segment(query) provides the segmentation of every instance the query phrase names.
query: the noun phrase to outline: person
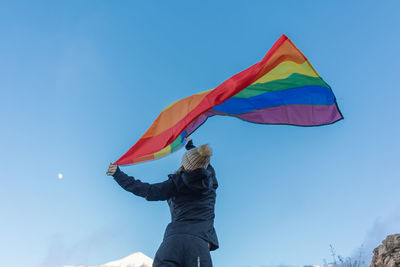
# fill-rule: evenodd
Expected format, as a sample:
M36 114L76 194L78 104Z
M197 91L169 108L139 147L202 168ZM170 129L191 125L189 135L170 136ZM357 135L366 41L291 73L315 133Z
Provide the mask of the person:
M149 201L167 201L170 209L171 217L171 221L166 228L163 240L154 258L153 267L211 267L212 263L210 251L216 250L219 246L218 240L214 226L216 194L216 190L218 185L214 168L210 165L210 159L212 151L208 144L197 147L194 146L193 142L190 138L185 148L188 150L184 153L179 169L174 173L168 175L168 179L164 182L151 184L140 181L122 172L117 165L110 164L106 175L112 175L117 183L125 190L143 198Z

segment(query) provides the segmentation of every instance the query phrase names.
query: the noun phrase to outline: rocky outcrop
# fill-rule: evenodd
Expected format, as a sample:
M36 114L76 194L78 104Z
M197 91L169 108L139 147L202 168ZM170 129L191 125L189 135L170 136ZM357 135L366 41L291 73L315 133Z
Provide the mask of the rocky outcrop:
M390 235L383 241L381 245L374 249L374 255L370 267L400 267L400 234L393 234L395 235Z

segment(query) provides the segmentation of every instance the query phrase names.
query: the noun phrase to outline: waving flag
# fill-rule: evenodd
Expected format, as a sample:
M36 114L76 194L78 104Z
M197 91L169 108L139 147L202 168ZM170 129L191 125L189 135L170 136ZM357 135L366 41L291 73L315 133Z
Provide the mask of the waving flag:
M260 62L233 76L214 89L199 93L177 101L166 107L136 144L132 147L120 158L113 164L122 165L128 165L160 158L177 150L186 144L186 138L211 116L218 115L224 115L233 116L251 122L265 124L286 124L302 126L313 126L329 124L341 120L342 116L337 106L335 97L330 87L318 74L306 58L288 38L283 34Z

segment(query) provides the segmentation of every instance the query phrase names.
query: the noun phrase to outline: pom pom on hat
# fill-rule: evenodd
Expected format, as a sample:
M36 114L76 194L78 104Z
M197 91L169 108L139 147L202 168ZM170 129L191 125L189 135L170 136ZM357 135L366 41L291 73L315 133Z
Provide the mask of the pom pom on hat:
M211 154L212 156L212 150L208 144L206 144L194 149L189 150L183 155L181 164L185 170L190 171L200 168L205 168L209 165Z
M212 153L212 150L208 144L204 144L206 145L203 145L197 148L197 151L201 157L211 157Z

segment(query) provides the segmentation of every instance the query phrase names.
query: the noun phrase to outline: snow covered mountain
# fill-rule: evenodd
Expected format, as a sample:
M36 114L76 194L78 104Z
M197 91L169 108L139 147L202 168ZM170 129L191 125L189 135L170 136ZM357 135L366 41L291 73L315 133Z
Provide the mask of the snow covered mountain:
M89 265L66 265L60 267L152 267L153 261L151 258L140 252L137 252L130 255L119 260L112 261L107 263L95 266ZM305 265L302 267L332 267L335 265L331 264L328 264L324 265Z
M66 265L62 267L152 267L153 260L151 258L140 252L137 252L130 255L119 260L113 261L100 265L96 266L80 265L71 266L73 265Z

